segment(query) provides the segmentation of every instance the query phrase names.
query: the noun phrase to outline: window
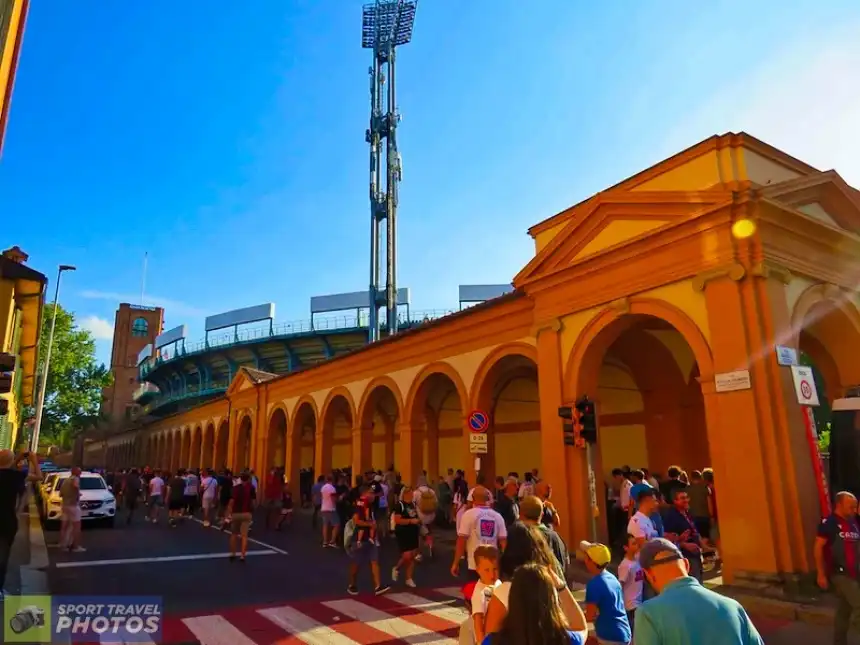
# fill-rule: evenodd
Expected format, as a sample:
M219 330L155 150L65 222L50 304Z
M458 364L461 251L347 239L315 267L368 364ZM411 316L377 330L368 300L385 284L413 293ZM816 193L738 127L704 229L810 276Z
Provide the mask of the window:
M132 335L140 337L148 335L148 324L145 318L138 318L134 320L132 327Z
M80 490L105 490L105 484L101 477L81 477L79 481L80 481Z

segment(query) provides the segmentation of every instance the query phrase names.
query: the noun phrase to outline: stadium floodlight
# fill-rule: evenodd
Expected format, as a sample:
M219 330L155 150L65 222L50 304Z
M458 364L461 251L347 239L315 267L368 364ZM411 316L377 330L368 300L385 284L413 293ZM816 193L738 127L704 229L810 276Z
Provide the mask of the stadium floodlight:
M417 0L380 0L363 6L362 15L362 48L396 47L405 44L411 41L417 4Z
M369 341L374 341L380 338L379 309L384 306L386 310L386 328L390 335L398 332L396 269L396 217L398 198L398 187L402 174L401 157L397 148L396 132L400 117L396 104L395 81L395 48L411 41L417 4L417 0L378 0L362 7L362 47L373 50L373 65L369 68L370 80L371 108L370 126L366 133L366 140L370 147L370 182L371 226L369 299ZM381 241L381 221L385 221L385 263L386 284L383 292L380 285L382 269L380 249ZM383 169L383 147L385 151L385 164ZM383 186L382 175L386 178Z

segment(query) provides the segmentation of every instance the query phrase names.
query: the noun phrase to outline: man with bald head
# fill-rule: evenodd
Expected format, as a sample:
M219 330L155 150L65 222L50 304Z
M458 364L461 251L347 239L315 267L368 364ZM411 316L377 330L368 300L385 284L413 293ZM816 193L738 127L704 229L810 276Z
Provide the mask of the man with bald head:
M477 486L472 492L472 507L463 514L458 529L458 534L451 574L458 577L460 561L465 553L467 557L468 567L472 576L477 580L476 566L474 555L475 550L480 546L485 545L494 547L502 551L505 546L507 535L505 522L501 515L490 507L491 494L484 486Z
M857 517L858 507L858 500L851 492L843 491L835 495L833 512L820 524L814 546L814 555L816 564L818 585L823 589L832 589L839 600L834 621L834 645L846 645L853 614L860 611L860 524Z
M19 494L24 487L26 480L37 481L41 478L41 474L36 454L25 452L16 457L11 450L0 450L0 600L6 594L2 587L5 580L12 547L18 529L17 512ZM29 469L26 473L18 467L26 459L29 463Z

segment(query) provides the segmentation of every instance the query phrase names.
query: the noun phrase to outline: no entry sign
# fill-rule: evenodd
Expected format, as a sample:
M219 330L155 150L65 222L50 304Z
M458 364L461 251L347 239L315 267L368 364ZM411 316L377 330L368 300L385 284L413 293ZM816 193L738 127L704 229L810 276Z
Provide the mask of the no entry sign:
M485 433L489 425L488 416L485 412L478 410L474 410L469 414L468 421L470 431L474 433Z
M798 403L807 406L819 406L820 404L812 368L807 366L792 366L791 369Z

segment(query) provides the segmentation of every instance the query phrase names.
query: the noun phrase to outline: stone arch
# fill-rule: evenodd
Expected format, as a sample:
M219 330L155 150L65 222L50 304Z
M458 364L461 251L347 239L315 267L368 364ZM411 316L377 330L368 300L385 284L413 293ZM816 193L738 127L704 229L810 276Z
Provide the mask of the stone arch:
M276 404L273 408L268 420L267 429L267 448L266 465L267 469L275 467L286 467L286 456L287 428L289 427L288 414L286 408L281 404Z
M360 456L353 454L354 470L365 471L369 469L387 469L392 466L397 467L397 447L400 431L399 424L403 416L403 402L399 387L394 380L386 375L372 380L364 390L358 409L355 425L360 428Z
M686 314L670 304L650 299L631 299L627 307L609 307L598 314L585 327L574 345L566 365L563 396L568 403L585 394L596 402L599 426L598 443L593 449L598 502L601 517L606 518L606 493L613 484L610 471L621 466L646 467L664 474L667 467L674 464L690 470L711 466L710 434L717 428L709 428L701 383L712 381L714 372L710 347L702 332ZM572 508L589 506L587 480L571 482ZM584 460L576 459L574 470L585 480ZM601 521L601 537L613 539L621 536L607 532L609 528ZM579 457L582 453L567 453Z
M320 412L320 422L317 429L315 463L315 471L320 474L326 474L333 468L351 467L352 461L352 430L356 420L356 408L354 400L348 389L342 386L337 386L329 392Z
M215 438L215 445L213 463L213 467L219 470L228 468L229 448L229 418L223 418L218 425Z
M310 396L304 396L298 400L291 417L288 418L287 444L287 478L290 489L295 499L309 497L314 477L315 470L316 438L318 424L318 410L314 399Z
M481 473L484 484L491 485L495 476L515 472L521 475L525 472L542 467L541 452L540 417L537 374L537 351L535 346L527 343L517 342L501 345L490 352L479 365L472 388L471 408L485 412L489 416L488 453L481 456Z
M235 443L234 472L239 472L252 466L251 462L253 450L253 423L252 416L248 413L241 413L238 415L237 429Z
M169 450L169 470L172 472L176 472L180 467L180 456L182 433L182 429L174 429L171 434L172 434Z
M819 389L826 392L827 398L831 401L844 395L847 388L860 384L860 361L856 360L860 353L860 312L844 291L832 285L818 284L809 287L803 292L793 308L791 321L794 346L809 357L824 381L823 387L819 384Z
M468 414L469 402L468 390L456 369L447 362L440 361L426 365L413 380L405 403L404 418L414 436L412 451L401 458L400 469L406 482L414 484L419 474L424 470L432 480L444 475L448 469L460 469L471 472L472 462L468 453L468 445L464 438L464 415Z
M203 433L201 456L201 466L204 468L215 468L215 427L213 421L209 419L206 423Z
M192 432L191 447L188 462L188 466L191 468L199 468L203 465L201 462L202 457L203 431L202 425L199 423L194 426Z

